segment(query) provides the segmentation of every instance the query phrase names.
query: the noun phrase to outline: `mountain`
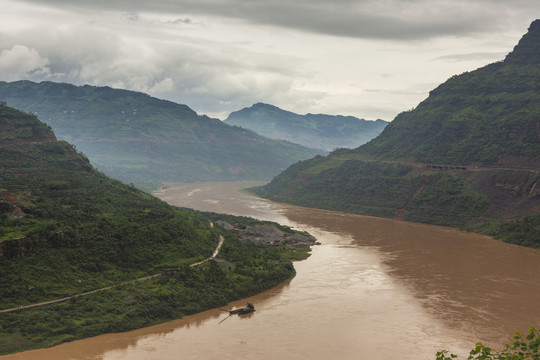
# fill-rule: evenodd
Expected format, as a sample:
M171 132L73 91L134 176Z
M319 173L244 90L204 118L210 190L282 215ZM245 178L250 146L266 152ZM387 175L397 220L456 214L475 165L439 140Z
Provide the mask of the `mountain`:
M430 92L430 96L413 110L399 114L384 131L382 135L366 145L354 151L359 154L368 155L372 158L385 160L412 159L419 162L461 165L501 165L531 167L540 165L540 69L540 20L531 24L528 32L504 61L491 64L479 69L453 77Z
M36 83L28 81L0 82L0 100L15 108L35 114L43 121L52 127L58 137L75 145L79 151L83 152L99 170L112 177L147 190L155 189L165 182L252 180L268 180L291 164L311 157L322 152L284 141L278 141L265 138L251 131L227 125L219 120L198 115L187 106L151 97L146 94L106 87L78 86L48 82Z
M0 354L47 346L104 333L130 330L216 307L270 288L294 275L294 268L286 256L294 255L283 246L263 247L240 241L236 235L210 223L215 217L174 207L133 187L107 177L93 168L86 157L77 152L69 143L57 140L51 129L33 116L0 104L0 313ZM215 260L197 266L188 266L209 257L215 250L222 236L225 240L219 255L226 267L222 269ZM23 306L66 297L108 287L114 287L46 306L23 308ZM2 312L13 307L16 311Z
M382 120L370 121L350 116L335 116L320 114L313 114L299 115L268 104L258 103L250 107L231 113L225 121L225 123L252 130L262 135L273 139L286 140L305 146L331 151L337 148L355 148L376 137L385 128L388 123Z
M273 179L269 184L252 190L261 196L296 204L442 225L459 226L497 235L505 240L540 248L540 188L538 184L540 180L540 20L536 20L511 53L503 61L453 77L429 93L429 97L412 110L398 115L376 139L353 150L339 149L325 157L321 156L295 164Z

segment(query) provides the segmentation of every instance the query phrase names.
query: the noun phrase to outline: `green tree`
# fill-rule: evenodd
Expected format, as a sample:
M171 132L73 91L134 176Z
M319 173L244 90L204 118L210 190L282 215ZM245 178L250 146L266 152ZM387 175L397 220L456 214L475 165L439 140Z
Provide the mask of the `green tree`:
M539 350L540 344L540 332L534 327L532 327L527 335L516 333L513 337L513 342L510 344L506 344L504 349L500 351L487 347L481 343L477 343L474 349L470 351L470 354L467 360L520 360L525 359L540 360L540 354ZM457 355L453 354L448 355L448 350L442 350L436 354L436 360L449 360L457 358Z

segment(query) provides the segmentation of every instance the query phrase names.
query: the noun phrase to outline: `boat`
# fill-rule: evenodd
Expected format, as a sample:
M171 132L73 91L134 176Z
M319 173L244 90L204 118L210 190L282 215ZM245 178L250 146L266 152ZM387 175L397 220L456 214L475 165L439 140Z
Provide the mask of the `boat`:
M251 313L255 311L255 308L253 304L248 302L246 306L246 307L241 308L228 311L230 315L238 314L239 315L243 315Z

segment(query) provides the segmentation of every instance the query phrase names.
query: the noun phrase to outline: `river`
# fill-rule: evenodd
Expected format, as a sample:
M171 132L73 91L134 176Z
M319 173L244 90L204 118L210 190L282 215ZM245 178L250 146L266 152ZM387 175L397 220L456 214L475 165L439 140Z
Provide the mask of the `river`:
M244 306L247 300L255 304L257 311L249 317L229 317L219 308L167 323L130 332L104 335L61 345L56 347L0 357L1 360L66 359L140 360L177 359L344 359L392 360L397 359L434 359L436 351L446 348L464 358L477 340L496 347L510 340L515 331L526 332L530 326L540 325L540 251L502 243L484 236L455 229L306 208L277 203L243 194L235 191L254 183L211 183L175 184L154 194L174 205L209 211L249 216L279 222L300 230L305 230L316 236L321 245L314 246L310 259L295 263L298 276L281 286L248 299L229 304L227 308Z

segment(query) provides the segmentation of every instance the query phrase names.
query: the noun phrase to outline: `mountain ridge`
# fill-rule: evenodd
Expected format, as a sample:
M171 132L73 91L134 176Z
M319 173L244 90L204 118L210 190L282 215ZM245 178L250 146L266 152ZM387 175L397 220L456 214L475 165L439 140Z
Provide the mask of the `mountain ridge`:
M511 53L502 61L490 64L473 71L453 76L430 92L428 98L423 101L413 110L399 114L382 133L380 137L352 151L358 154L370 155L374 158L384 160L412 159L419 162L450 164L454 165L507 164L506 157L511 159L515 156L528 157L534 162L540 161L540 125L537 115L540 111L540 45L540 21L536 19Z
M317 114L310 113L301 115L282 109L274 105L259 102L249 107L231 113L223 122L252 130L264 136L276 139L286 140L306 146L313 147L328 151L344 147L353 148L370 140L381 132L388 123L383 120L370 120L360 119L352 116Z
M104 173L127 183L132 183L147 190L155 189L165 182L255 180L267 180L292 163L315 155L321 152L288 142L272 140L261 136L251 131L228 125L219 120L200 115L185 105L155 98L143 93L107 87L81 86L60 83L46 82L17 81L9 83L0 81L0 100L13 107L35 114L53 128L57 136L72 143L93 162Z
M540 63L540 18L531 23L526 34L522 37L514 48L506 57L502 62L509 63L517 63L521 65L528 64L536 64Z

